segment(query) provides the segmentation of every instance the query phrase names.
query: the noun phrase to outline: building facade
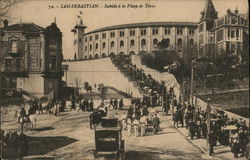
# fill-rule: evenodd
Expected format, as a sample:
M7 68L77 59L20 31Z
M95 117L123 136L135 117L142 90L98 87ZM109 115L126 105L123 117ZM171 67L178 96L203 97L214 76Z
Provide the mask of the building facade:
M76 38L74 40L75 50L77 50L76 54L78 55L78 59L88 59L104 57L112 55L121 54L139 54L142 50L150 53L156 49L157 43L166 38L165 44L166 42L167 49L175 49L181 52L184 46L191 45L196 45L197 41L196 35L197 25L196 23L188 22L151 22L149 23L140 23L128 24L112 26L95 30L84 34L76 34L79 33L84 33L84 29L87 28L81 24L76 25L73 30ZM79 44L82 45L82 48L79 47Z
M211 0L206 0L204 9L201 12L201 17L199 22L160 22L138 23L119 25L102 28L86 33L85 32L86 25L85 27L80 20L72 31L74 34L74 46L75 50L74 52L76 59L80 60L83 59L88 59L104 57L114 54L139 54L142 50L150 53L156 49L156 43L166 38L165 42L169 50L177 50L177 52L183 52L183 49L187 46L196 46L198 50L198 58L205 57L215 57L224 52L228 52L237 55L242 47L243 40L249 28L248 24L249 20L248 14L239 14L238 9L234 12L227 10L226 15L219 17L217 12Z
M215 58L222 54L229 55L235 55L240 57L243 45L244 37L249 36L248 32L249 28L249 18L248 14L239 14L239 9L238 11L237 6L234 12L229 9L226 10L226 14L221 17L218 17L218 13L215 8L211 0L206 0L204 9L201 13L201 17L198 23L199 47L199 57Z
M15 87L22 89L27 92L38 97L42 97L49 93L53 91L55 96L57 96L60 88L61 83L61 79L63 75L61 64L63 59L62 50L62 34L56 23L52 23L49 27L43 28L33 23L24 23L9 25L7 19L4 22L4 27L0 31L0 51L1 61L0 65L1 77L1 81L2 87L8 85L8 79L12 79L12 81L15 81Z

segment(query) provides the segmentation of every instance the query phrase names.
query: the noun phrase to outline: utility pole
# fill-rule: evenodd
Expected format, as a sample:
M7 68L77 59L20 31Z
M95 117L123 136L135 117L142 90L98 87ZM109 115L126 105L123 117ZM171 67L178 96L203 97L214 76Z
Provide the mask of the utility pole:
M207 132L208 130L207 134L207 138L209 133L210 133L210 128L211 130L210 126L211 116L211 108L210 103L211 99L209 97L207 100ZM207 140L207 145L209 143ZM208 138L207 139L208 141Z

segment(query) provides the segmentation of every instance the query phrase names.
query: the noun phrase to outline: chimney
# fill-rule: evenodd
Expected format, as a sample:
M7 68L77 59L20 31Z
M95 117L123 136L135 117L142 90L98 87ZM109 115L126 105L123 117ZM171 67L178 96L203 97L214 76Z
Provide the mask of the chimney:
M6 19L3 21L4 25L5 30L7 28L9 23L7 19Z

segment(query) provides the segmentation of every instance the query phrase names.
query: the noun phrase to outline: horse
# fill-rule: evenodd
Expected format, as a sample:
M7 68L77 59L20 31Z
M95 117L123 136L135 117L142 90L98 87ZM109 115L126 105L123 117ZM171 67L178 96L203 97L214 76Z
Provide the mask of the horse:
M18 124L19 129L19 131L20 129L22 134L24 130L24 128L26 132L28 128L32 130L33 129L36 127L36 118L35 114L33 114L26 116L21 116L19 112L17 111L16 110L15 117L18 117L17 122L19 125Z
M105 117L106 113L105 115L105 111L101 110L97 110L99 109L95 110L89 115L90 123L90 129L92 129L92 125L94 125L94 127L98 126L101 122L101 118L104 117Z

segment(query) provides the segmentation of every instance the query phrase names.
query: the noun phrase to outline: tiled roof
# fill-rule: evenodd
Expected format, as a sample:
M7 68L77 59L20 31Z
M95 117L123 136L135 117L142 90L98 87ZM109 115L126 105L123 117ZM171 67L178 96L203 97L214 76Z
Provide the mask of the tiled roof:
M110 30L120 29L131 28L135 28L140 27L138 28L151 27L170 26L192 26L196 27L197 25L197 23L195 22L144 22L142 23L136 23L124 24L111 26L98 29L92 31L85 34L85 35L98 32Z
M17 24L10 25L4 30L11 31L19 31L34 32L39 32L44 30L44 28L37 25L33 23L19 23ZM2 27L1 30L3 29Z

